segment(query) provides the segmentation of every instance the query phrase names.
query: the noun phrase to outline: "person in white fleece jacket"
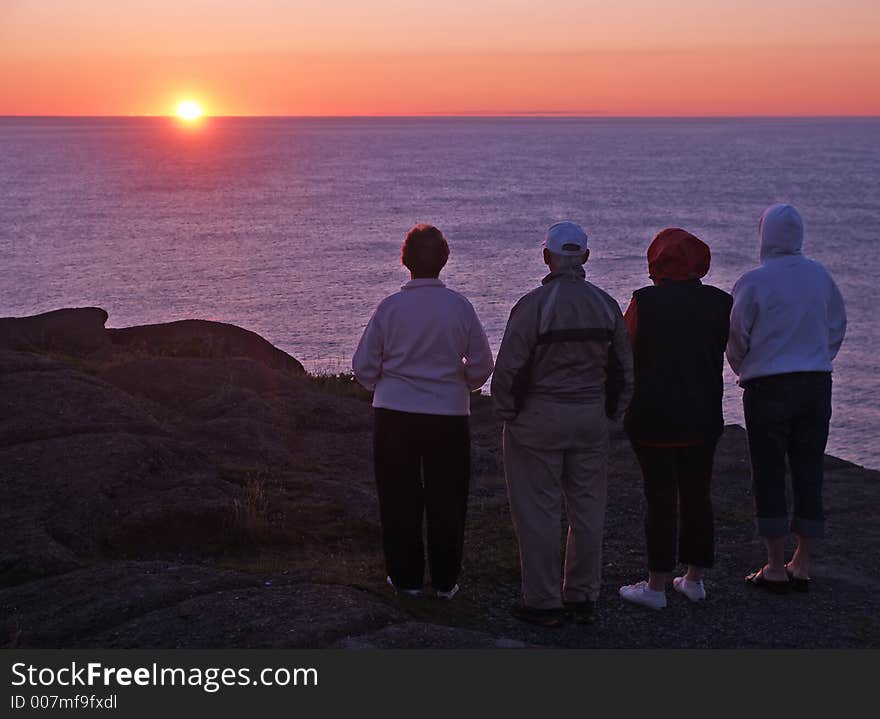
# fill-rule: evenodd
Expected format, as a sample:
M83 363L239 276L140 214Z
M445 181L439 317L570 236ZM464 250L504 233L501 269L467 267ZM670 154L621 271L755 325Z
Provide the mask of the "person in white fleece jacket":
M487 337L472 305L464 296L445 287L438 275L448 260L449 247L442 233L433 226L421 224L411 228L403 244L401 262L411 271L411 281L379 303L363 334L352 361L355 378L366 388L374 391L374 466L379 500L388 583L397 590L411 595L421 595L424 578L423 517L427 518L428 560L432 586L439 598L450 599L457 593L463 552L464 527L470 476L470 393L483 385L494 368Z
M789 204L775 204L766 209L759 224L761 266L744 274L734 286L727 359L744 389L743 400L753 480L758 530L767 550L767 564L745 578L752 585L778 593L809 590L810 552L814 540L821 537L824 529L822 497L823 459L831 413L831 365L844 339L846 320L844 301L832 277L820 263L802 256L803 222L797 210ZM794 512L790 521L785 484L786 456L791 470ZM797 548L791 560L785 564L784 543L789 531L797 537Z

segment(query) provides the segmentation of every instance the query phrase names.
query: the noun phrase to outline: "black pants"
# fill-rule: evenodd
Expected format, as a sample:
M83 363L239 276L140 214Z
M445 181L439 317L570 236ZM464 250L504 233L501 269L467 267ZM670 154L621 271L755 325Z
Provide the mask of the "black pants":
M821 537L824 530L822 494L824 454L831 415L831 374L823 372L777 374L746 382L743 397L759 535L768 538L785 537L790 531L803 537ZM791 473L793 499L793 519L789 523L789 510L786 495L786 457Z
M651 447L632 443L642 470L646 503L645 526L649 571L672 572L676 565L676 539L678 544L678 558L681 563L706 568L714 565L714 518L710 491L716 441L686 447Z
M467 498L470 479L470 437L468 417L408 413L376 408L374 418L374 463L379 502L387 572L398 589L421 589L424 578L423 516L427 518L427 543L429 567L433 588L439 591L448 591L456 584L461 568Z

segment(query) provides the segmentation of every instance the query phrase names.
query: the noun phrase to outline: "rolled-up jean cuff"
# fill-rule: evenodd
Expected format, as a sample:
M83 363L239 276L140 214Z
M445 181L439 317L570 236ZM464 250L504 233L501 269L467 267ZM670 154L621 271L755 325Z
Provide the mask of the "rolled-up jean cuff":
M820 519L806 519L795 516L792 520L790 529L792 533L807 538L821 539L824 535L824 529L825 521Z
M773 539L788 536L790 529L789 519L787 515L782 517L757 517L757 527L758 535L764 538Z

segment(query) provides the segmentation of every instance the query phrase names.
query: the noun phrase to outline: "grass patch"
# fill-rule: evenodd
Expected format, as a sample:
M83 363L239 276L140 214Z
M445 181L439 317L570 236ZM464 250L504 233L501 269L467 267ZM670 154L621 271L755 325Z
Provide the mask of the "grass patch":
M231 531L233 539L240 543L259 545L269 542L276 538L270 515L269 486L271 479L268 470L251 470L234 476L228 473L225 481L232 481L242 487L242 496L234 501L232 510Z
M353 372L349 370L335 373L316 373L307 375L309 382L320 390L337 396L350 397L366 401L372 400L372 393L358 383Z

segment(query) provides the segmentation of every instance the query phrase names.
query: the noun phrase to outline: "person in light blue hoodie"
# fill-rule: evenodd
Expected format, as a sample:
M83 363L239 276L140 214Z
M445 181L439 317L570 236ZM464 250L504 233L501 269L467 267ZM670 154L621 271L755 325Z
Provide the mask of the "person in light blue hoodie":
M843 341L846 327L844 299L829 272L819 263L802 256L803 223L799 212L789 204L774 204L765 210L759 223L761 266L744 274L734 286L727 359L744 389L743 400L754 489L758 531L766 546L768 563L745 578L751 585L777 593L809 590L811 546L824 532L822 496L823 460L831 412L831 365ZM789 520L785 481L787 456L792 479L793 517ZM785 563L784 544L789 531L797 537L797 549L789 562Z

